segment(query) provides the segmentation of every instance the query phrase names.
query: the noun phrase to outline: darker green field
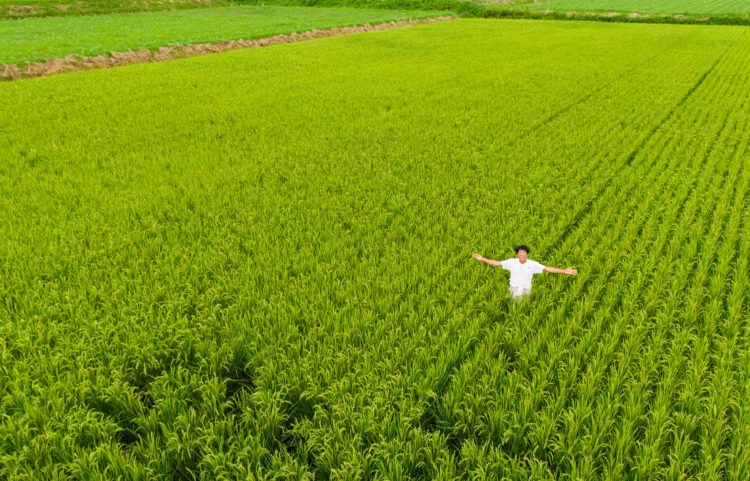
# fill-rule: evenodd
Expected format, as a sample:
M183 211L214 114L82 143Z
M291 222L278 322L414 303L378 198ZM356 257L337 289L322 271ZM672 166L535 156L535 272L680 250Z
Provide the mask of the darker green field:
M715 1L699 0L669 0L656 2L644 0L547 0L534 2L519 2L519 5L523 5L532 10L568 10L614 12L633 12L657 14L681 14L690 15L713 14L750 14L750 2L743 0L719 0ZM492 3L491 0L485 3Z
M509 13L522 16L527 15L533 18L543 18L597 20L627 22L721 24L729 25L733 24L744 25L750 24L750 3L742 0L720 0L716 1L696 0L674 0L655 2L640 0L550 0L537 2L520 2L508 7ZM492 10L493 0L478 0L482 5L489 5Z
M330 8L261 6L232 6L178 11L92 16L40 18L11 21L0 21L0 64L16 64L74 55L88 56L142 49L154 50L167 45L184 45L240 39L253 39L275 35L336 27L382 23L396 20L422 18L436 15L441 12L407 11L376 9Z

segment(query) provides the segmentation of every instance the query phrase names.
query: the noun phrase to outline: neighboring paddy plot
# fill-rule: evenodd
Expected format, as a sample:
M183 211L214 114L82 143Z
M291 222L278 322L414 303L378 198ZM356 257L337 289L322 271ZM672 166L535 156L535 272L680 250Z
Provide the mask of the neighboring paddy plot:
M743 0L721 0L717 1L695 0L672 0L655 2L646 0L550 0L526 3L520 2L519 4L535 10L551 9L556 10L597 11L606 12L612 11L621 12L631 12L655 14L663 13L668 14L750 14L750 2Z
M680 0L653 2L637 0L554 0L535 2L521 2L509 4L498 3L493 0L476 0L482 6L485 15L584 20L596 20L612 22L647 23L715 24L720 25L750 25L750 2L735 0L723 0L712 2L697 0Z
M277 35L306 32L314 29L383 23L397 20L422 18L439 15L439 12L373 10L338 8L326 8L255 6L220 7L175 11L72 17L61 17L0 21L0 64L17 64L42 61L71 55L90 56L138 50L156 50L161 47L179 45L203 44L242 39L249 40Z

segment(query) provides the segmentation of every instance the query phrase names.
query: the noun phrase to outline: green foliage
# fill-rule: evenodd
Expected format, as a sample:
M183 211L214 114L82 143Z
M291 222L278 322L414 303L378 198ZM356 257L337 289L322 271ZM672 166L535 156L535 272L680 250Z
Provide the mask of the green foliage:
M745 0L724 0L709 2L702 0L673 0L656 2L645 0L549 0L542 1L520 0L150 0L121 2L110 0L0 0L0 19L21 19L34 17L99 15L115 13L169 11L238 5L328 7L403 10L432 10L449 11L464 16L486 18L526 18L568 20L595 20L613 22L737 25L750 25L750 8Z
M592 20L610 22L686 24L735 25L750 25L750 12L746 2L735 0L728 0L720 2L691 1L654 2L635 0L612 0L603 2L598 0L556 0L537 2L522 0L319 0L243 0L243 3L252 3L264 5L294 5L372 8L436 10L448 10L463 16L485 18L511 18L573 20Z
M750 13L732 13L716 12L708 8L703 13L695 14L668 13L649 10L641 11L625 9L614 10L594 9L587 9L584 4L565 8L555 3L497 5L491 4L472 4L463 8L468 15L487 18L517 18L559 20L571 20L594 21L625 23L693 24L710 25L750 25Z
M208 43L228 40L261 38L279 34L307 31L318 28L342 27L370 23L375 24L401 19L434 16L435 12L371 10L360 10L348 8L325 8L236 6L230 7L164 12L56 18L45 18L3 22L0 31L0 63L13 64L63 57L72 54L88 56L142 49L155 50L166 45Z
M749 168L750 38L737 28L464 20L161 63L0 84L0 386L0 479L515 479L747 479L750 441ZM503 259L519 241L531 245L535 258L549 265L576 265L579 277L537 277L530 301L514 306L506 298L507 277L470 259L472 251Z
M710 2L703 0L672 0L656 2L641 0L549 0L537 2L517 2L533 10L542 10L549 9L562 11L567 10L617 12L632 12L662 14L684 14L688 15L713 14L750 14L750 4L742 0L725 0Z
M236 4L231 0L153 0L131 1L103 0L0 0L0 19L17 19L52 16L66 16L97 15L115 13L138 12L193 9L198 8L227 6Z

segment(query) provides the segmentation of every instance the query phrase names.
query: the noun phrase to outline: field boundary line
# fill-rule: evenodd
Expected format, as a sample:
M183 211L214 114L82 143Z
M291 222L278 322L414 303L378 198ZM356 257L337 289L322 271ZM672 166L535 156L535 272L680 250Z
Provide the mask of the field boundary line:
M557 9L551 8L536 10L523 9L513 5L504 6L497 8L479 6L464 6L462 10L467 11L469 15L479 18L491 18L545 20L592 21L611 23L632 23L690 25L710 25L743 26L750 25L750 14L744 13L718 13L688 14L657 12L640 12L627 9L600 10L580 9Z
M20 64L0 64L0 81L9 81L79 71L165 61L247 48L258 48L301 41L394 29L458 19L458 17L449 15L416 19L397 20L388 22L345 27L334 27L327 29L314 29L299 33L281 34L255 39L226 40L213 43L204 43L181 45L169 45L153 50L143 49L109 53L93 56L69 55L64 57L52 58L39 62L31 62Z

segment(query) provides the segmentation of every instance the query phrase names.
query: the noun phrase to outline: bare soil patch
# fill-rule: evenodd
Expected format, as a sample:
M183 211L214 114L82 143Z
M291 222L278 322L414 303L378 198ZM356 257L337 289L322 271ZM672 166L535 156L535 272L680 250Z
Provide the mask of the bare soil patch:
M10 5L7 7L8 13L12 16L17 16L34 15L45 11L44 7L33 5Z
M234 40L212 43L165 46L153 51L145 49L121 52L115 52L94 56L69 55L61 58L53 58L40 62L34 62L23 64L0 64L0 81L8 81L26 78L45 76L68 72L104 68L109 68L126 65L155 62L215 53L244 48L257 48L286 43L336 36L378 31L449 20L457 18L451 15L421 19L395 21L372 25L368 24L351 27L337 27L321 30L317 29L301 33L283 34L252 40Z

